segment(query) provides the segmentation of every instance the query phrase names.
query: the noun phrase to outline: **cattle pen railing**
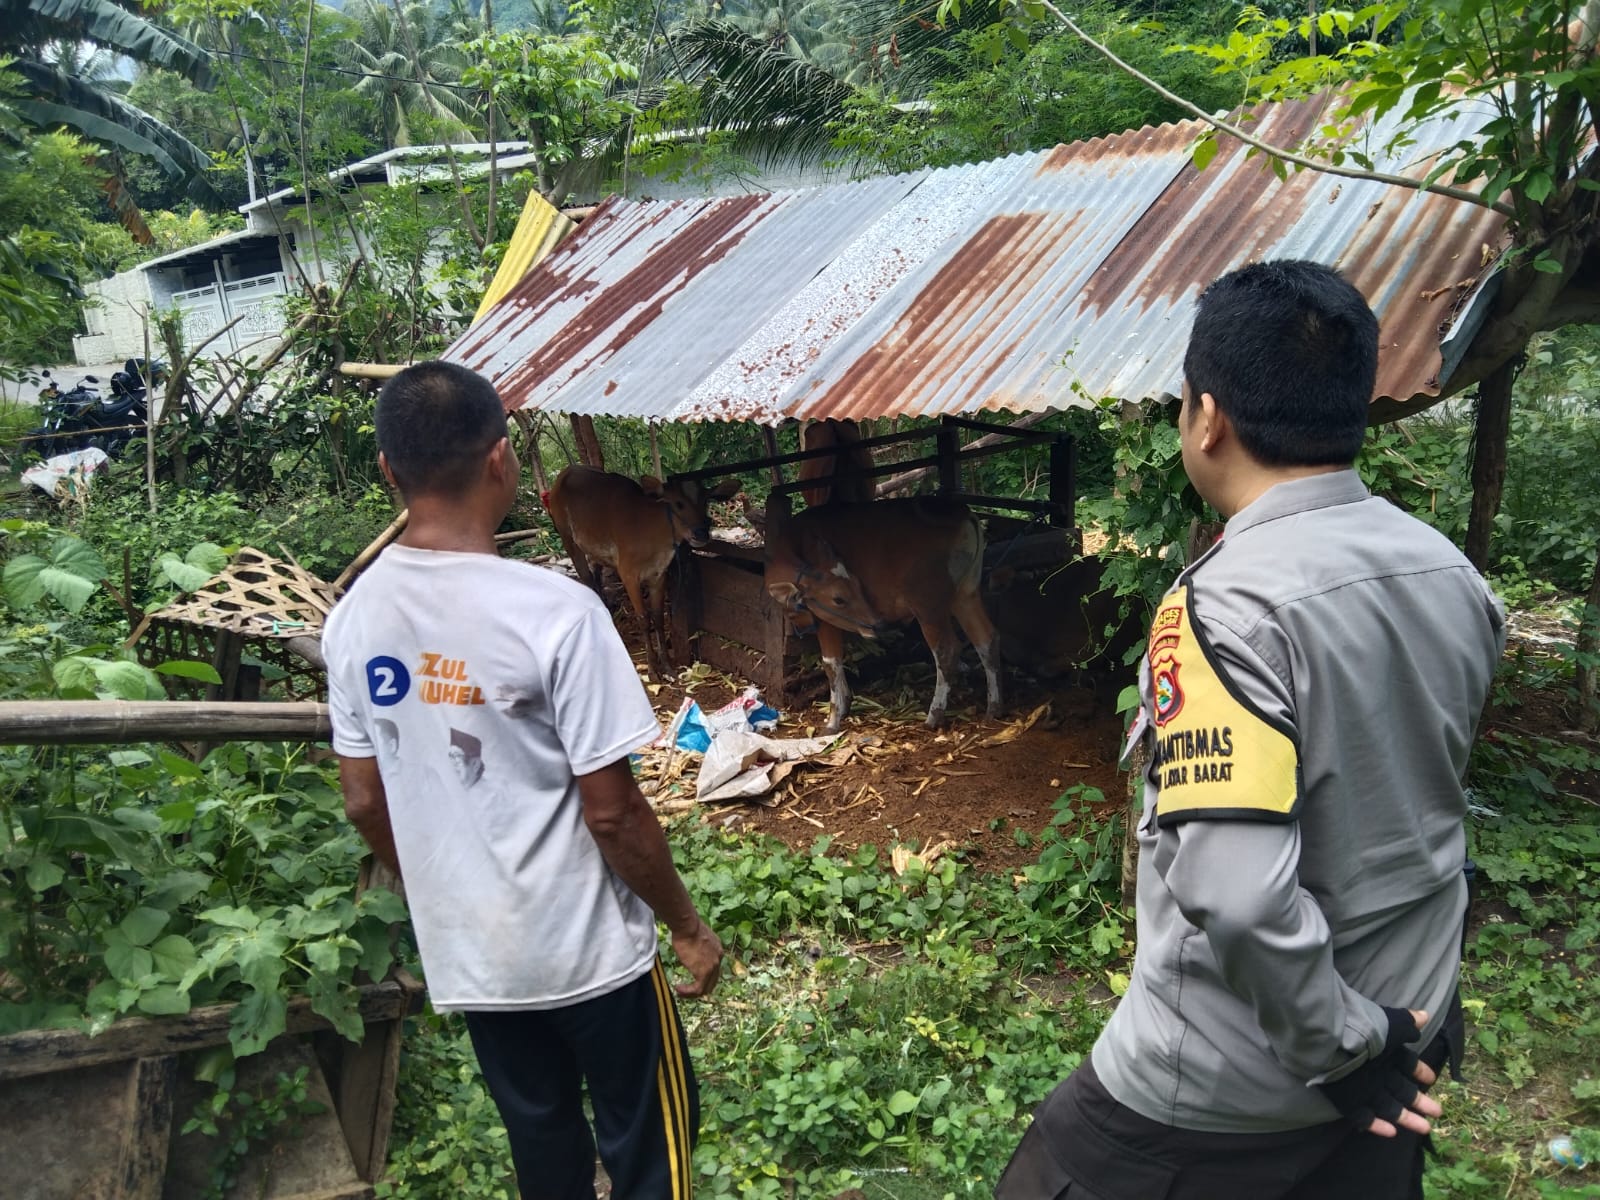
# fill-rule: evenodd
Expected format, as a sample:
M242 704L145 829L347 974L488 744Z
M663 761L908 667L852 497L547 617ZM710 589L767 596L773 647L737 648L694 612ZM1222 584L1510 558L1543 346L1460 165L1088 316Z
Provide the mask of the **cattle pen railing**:
M922 469L936 472L939 494L982 508L1000 508L1043 516L1051 526L1071 529L1075 522L1076 472L1075 441L1070 434L990 423L947 415L935 426L864 438L849 444L852 450L874 450L889 446L934 441L934 452L903 461L879 463L858 472L873 478L910 475ZM1003 497L966 492L961 489L961 467L974 461L1042 444L1049 447L1047 498L1042 500L1017 497ZM670 479L701 482L722 477L749 474L841 454L837 445L810 450L801 450L674 474ZM837 475L773 482L768 496L786 498L804 490L838 483ZM964 431L983 435L965 446L959 439Z
M990 517L989 524L1009 530L1002 544L991 543L985 559L1002 558L1016 566L1054 566L1072 560L1082 547L1076 524L1076 446L1071 434L946 415L935 425L848 442L849 452L920 443L932 450L906 460L844 467L850 477L889 478L895 490L928 477L936 479L938 494L978 509L1012 511L1028 518ZM671 639L674 662L681 667L698 660L751 681L774 704L799 698L789 685L798 641L783 612L767 595L762 579L764 548L713 538L707 547L692 551L680 548L672 595ZM784 479L783 468L842 453L837 445L706 467L670 476L676 480L701 482L722 477L772 473L765 514L765 538L771 538L790 518L794 494L844 482L843 472L805 479ZM1032 447L1048 448L1048 466L1043 498L996 496L963 490L963 468L976 461ZM964 434L980 435L962 445Z
M97 1197L107 1200L197 1200L207 1193L214 1147L202 1134L183 1131L184 1120L205 1097L205 1086L180 1067L183 1060L227 1045L235 1005L220 1003L175 1016L123 1018L95 1037L73 1029L38 1029L0 1036L0 1197ZM301 996L287 1003L285 1033L239 1064L238 1087L265 1090L277 1074L305 1069L309 1096L322 1110L299 1120L299 1137L254 1145L236 1167L241 1186L281 1200L372 1200L385 1166L394 1113L404 1021L422 1009L423 987L402 969L383 980L360 984L357 1011L363 1027L360 1042L348 1041ZM332 734L328 705L319 702L37 701L0 702L0 745L64 745L244 740L326 742ZM384 882L369 860L354 888Z

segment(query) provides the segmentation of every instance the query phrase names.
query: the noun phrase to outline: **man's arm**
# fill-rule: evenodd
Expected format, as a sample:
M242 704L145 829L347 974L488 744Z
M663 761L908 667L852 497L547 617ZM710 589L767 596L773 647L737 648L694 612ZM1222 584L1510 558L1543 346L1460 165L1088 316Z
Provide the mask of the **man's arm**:
M627 757L577 778L585 823L608 865L664 922L671 933L674 952L693 977L693 983L676 986L677 993L686 997L709 996L719 980L723 950L719 939L699 915L673 863L667 840L653 811L636 786Z
M389 813L386 794L375 757L349 757L341 755L339 761L340 782L344 794L346 814L374 855L399 877L400 871Z
M1158 769L1157 820L1162 830L1153 863L1187 921L1204 931L1227 987L1249 1004L1275 1056L1289 1071L1317 1087L1344 1113L1376 1113L1367 1128L1385 1136L1394 1134L1392 1121L1426 1133L1425 1115L1438 1115L1436 1102L1417 1095L1404 1076L1412 1071L1403 1046L1418 1035L1404 1009L1388 1010L1348 985L1335 966L1329 922L1314 897L1299 884L1301 783L1296 739L1297 715L1288 685L1257 649L1220 623L1201 624L1183 591L1164 604L1152 643L1151 668L1162 673L1169 713L1155 736L1165 762ZM1270 656L1287 663L1288 647L1272 646Z
M1351 1074L1389 1049L1390 1017L1386 1009L1351 988L1333 964L1331 934L1319 905L1298 883L1299 826L1240 821L1194 820L1176 827L1177 846L1165 865L1164 878L1186 920L1203 930L1229 988L1250 1003L1276 1057L1292 1072L1310 1081ZM1393 1122L1374 1116L1367 1128L1382 1136L1393 1136L1396 1124L1420 1134L1428 1131L1427 1119L1441 1113L1437 1102L1421 1094L1404 1107ZM1411 1077L1425 1088L1435 1082L1432 1070L1418 1062ZM1427 1014L1413 1014L1419 1029Z

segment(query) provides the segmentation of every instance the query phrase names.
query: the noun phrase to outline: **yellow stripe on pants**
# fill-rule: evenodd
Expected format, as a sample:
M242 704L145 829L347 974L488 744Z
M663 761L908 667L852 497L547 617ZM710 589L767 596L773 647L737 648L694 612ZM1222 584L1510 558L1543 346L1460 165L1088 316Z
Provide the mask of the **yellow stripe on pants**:
M662 1038L662 1060L658 1065L658 1090L661 1099L669 1159L673 1178L673 1195L676 1200L689 1200L692 1194L692 1177L690 1157L692 1144L688 1127L689 1107L684 1061L684 1051L674 1010L670 988L659 957L652 968L652 980L656 995Z

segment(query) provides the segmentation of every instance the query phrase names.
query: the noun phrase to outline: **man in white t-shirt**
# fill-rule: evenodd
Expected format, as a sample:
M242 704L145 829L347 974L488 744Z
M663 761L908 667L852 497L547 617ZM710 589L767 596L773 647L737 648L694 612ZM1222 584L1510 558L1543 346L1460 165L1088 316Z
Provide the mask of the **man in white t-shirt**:
M657 953L656 918L668 925L674 951L694 980L675 989L682 996L708 996L719 980L722 946L686 893L657 820L634 783L628 755L660 732L654 712L607 612L590 590L551 571L499 558L493 535L515 498L520 472L497 393L484 378L453 364L434 362L407 368L383 387L375 415L381 467L409 505L408 526L335 608L323 633L334 732L347 813L377 857L402 874L433 1007L464 1012L484 1076L506 1122L523 1200L593 1200L596 1144L619 1200L681 1200L691 1194L690 1159L698 1127L698 1094L673 996ZM585 1087L595 1116L592 1129L581 1104Z

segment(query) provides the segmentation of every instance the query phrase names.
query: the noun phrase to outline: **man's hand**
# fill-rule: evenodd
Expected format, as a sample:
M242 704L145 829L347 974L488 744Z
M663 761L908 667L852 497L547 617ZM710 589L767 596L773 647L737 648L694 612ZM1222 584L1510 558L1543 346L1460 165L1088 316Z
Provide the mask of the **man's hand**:
M724 951L720 940L711 928L702 921L697 921L696 926L684 934L673 933L671 941L674 951L682 964L694 977L691 983L674 985L677 995L687 998L705 998L712 993L720 978L721 964Z
M1438 1102L1426 1094L1426 1089L1436 1082L1438 1075L1426 1064L1417 1060L1411 1072L1411 1077L1422 1090L1403 1110L1395 1122L1374 1116L1367 1127L1367 1132L1383 1137L1395 1137L1398 1131L1397 1126L1418 1134L1428 1134L1431 1128L1430 1119L1440 1117L1442 1109ZM1422 1010L1408 1010L1418 1031L1426 1025L1429 1014Z
M1373 1135L1393 1138L1401 1128L1417 1134L1426 1134L1431 1130L1430 1119L1441 1115L1440 1105L1421 1090L1435 1083L1436 1075L1406 1046L1417 1039L1429 1016L1425 1011L1384 1008L1390 1026L1382 1051L1339 1079L1317 1085L1319 1089L1342 1114Z

